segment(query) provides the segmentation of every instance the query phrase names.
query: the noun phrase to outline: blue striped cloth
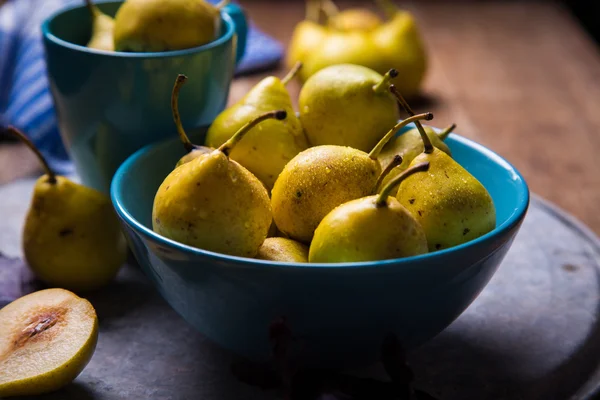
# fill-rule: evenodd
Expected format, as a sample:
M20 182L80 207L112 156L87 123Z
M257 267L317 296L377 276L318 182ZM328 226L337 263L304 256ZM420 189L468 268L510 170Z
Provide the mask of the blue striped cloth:
M60 174L73 173L73 168L60 137L47 80L40 26L45 18L61 8L73 4L81 4L84 0L9 0L0 7L0 126L11 124L24 131L39 148L53 168ZM266 35L250 23L245 55L235 73L240 74L268 68L274 65L282 58L283 46L274 39ZM216 4L218 0L208 0Z

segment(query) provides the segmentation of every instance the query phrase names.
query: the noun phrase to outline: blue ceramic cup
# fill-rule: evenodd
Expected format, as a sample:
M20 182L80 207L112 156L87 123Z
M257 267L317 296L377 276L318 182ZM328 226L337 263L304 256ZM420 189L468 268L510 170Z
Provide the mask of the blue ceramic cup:
M222 26L220 35L216 40L199 47L175 51L147 53L106 52L85 47L91 33L91 17L83 2L80 6L62 10L43 22L42 29L50 88L63 141L73 161L81 182L108 194L113 173L126 158L144 145L176 135L170 104L171 90L178 74L186 74L189 79L181 91L179 103L183 124L188 129L193 130L210 124L219 112L225 108L236 65L244 54L247 30L247 23L243 12L237 5L229 4L221 10ZM100 9L113 17L123 1L111 1L97 4Z

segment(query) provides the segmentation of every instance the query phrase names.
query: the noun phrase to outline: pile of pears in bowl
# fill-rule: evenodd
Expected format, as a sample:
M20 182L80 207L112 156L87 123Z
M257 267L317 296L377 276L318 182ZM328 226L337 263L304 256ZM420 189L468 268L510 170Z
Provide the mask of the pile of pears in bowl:
M413 347L433 337L459 316L485 286L510 247L529 205L528 187L519 172L497 154L453 132L455 125L440 129L421 124L434 118L431 112L415 114L396 86L397 72L392 68L383 75L366 67L352 64L339 64L319 70L302 85L295 112L286 84L303 68L298 62L283 79L273 76L263 79L236 103L223 111L209 127L187 136L179 116L178 96L189 77L177 75L171 98L173 115L178 138L142 148L121 165L112 181L111 197L132 251L165 299L191 324L220 345L252 359L269 358L269 325L283 317L298 340L298 357L321 365L360 364L377 360L380 342L387 333L394 332L405 347Z

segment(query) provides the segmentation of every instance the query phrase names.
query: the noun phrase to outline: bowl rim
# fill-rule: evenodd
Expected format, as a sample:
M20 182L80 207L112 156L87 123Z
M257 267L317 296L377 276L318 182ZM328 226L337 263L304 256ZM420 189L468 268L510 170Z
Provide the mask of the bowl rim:
M89 48L85 46L73 43L60 38L51 32L50 25L54 19L69 11L86 8L85 2L80 4L75 3L62 7L51 14L42 21L41 26L42 35L47 40L59 46L80 52L117 58L142 59L169 58L193 54L203 52L222 45L229 41L233 38L235 31L235 25L232 19L226 12L220 11L221 18L227 28L225 32L216 39L203 45L184 49L159 52L133 52L111 51ZM124 0L103 0L99 1L95 1L94 5L118 3L124 3Z
M505 234L521 223L525 216L530 203L530 190L522 174L511 164L498 154L477 142L455 133L451 133L449 137L458 142L469 147L474 150L483 154L512 173L513 179L521 183L523 196L507 219L488 233L470 241L453 247L410 257L371 261L335 263L315 263L283 262L234 256L193 247L165 237L153 231L137 220L127 211L121 200L120 190L125 173L142 157L147 153L162 146L166 146L177 139L167 139L159 142L146 145L128 157L119 167L113 177L110 188L110 195L114 209L125 224L141 235L162 245L185 253L191 256L209 258L216 262L228 262L247 267L256 267L298 269L326 268L331 269L353 269L370 268L394 265L407 265L417 262L431 261L449 254L470 248L482 243L494 241L497 237Z

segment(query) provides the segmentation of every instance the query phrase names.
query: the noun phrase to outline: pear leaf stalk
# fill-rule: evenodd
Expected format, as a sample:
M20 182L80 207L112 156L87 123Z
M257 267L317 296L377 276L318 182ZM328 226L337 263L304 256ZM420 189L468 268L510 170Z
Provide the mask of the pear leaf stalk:
M386 133L386 134L369 153L369 158L376 160L383 148L389 141L397 132L398 130L411 123L420 120L426 120L428 121L433 119L433 114L429 112L428 113L418 114L405 119L399 122Z
M398 103L407 113L410 116L414 115L413 111L406 101L395 86L391 84L389 89L396 98ZM424 153L430 154L433 150L433 146L423 127L419 121L415 121L415 125L421 136L424 144Z
M398 71L395 69L390 69L383 77L383 79L372 88L375 92L375 93L379 94L387 90L390 85L390 81L396 77L398 76Z
M297 61L287 74L282 78L281 82L282 82L284 86L288 84L297 74L302 67L303 63L299 61Z
M409 168L393 179L383 188L376 201L376 206L379 207L387 206L387 198L389 197L389 193L406 178L414 173L427 171L429 168L429 161L426 161L415 165Z
M48 183L53 184L57 183L56 177L56 173L52 170L44 157L39 150L27 136L22 132L15 127L11 125L7 127L7 131L11 134L16 137L25 144L28 148L32 150L40 161L45 171L48 176Z
M285 110L278 110L264 113L258 116L244 125L228 140L217 149L222 152L227 156L228 156L233 147L243 138L243 136L255 126L261 122L268 119L273 119L282 120L286 118L287 114Z

